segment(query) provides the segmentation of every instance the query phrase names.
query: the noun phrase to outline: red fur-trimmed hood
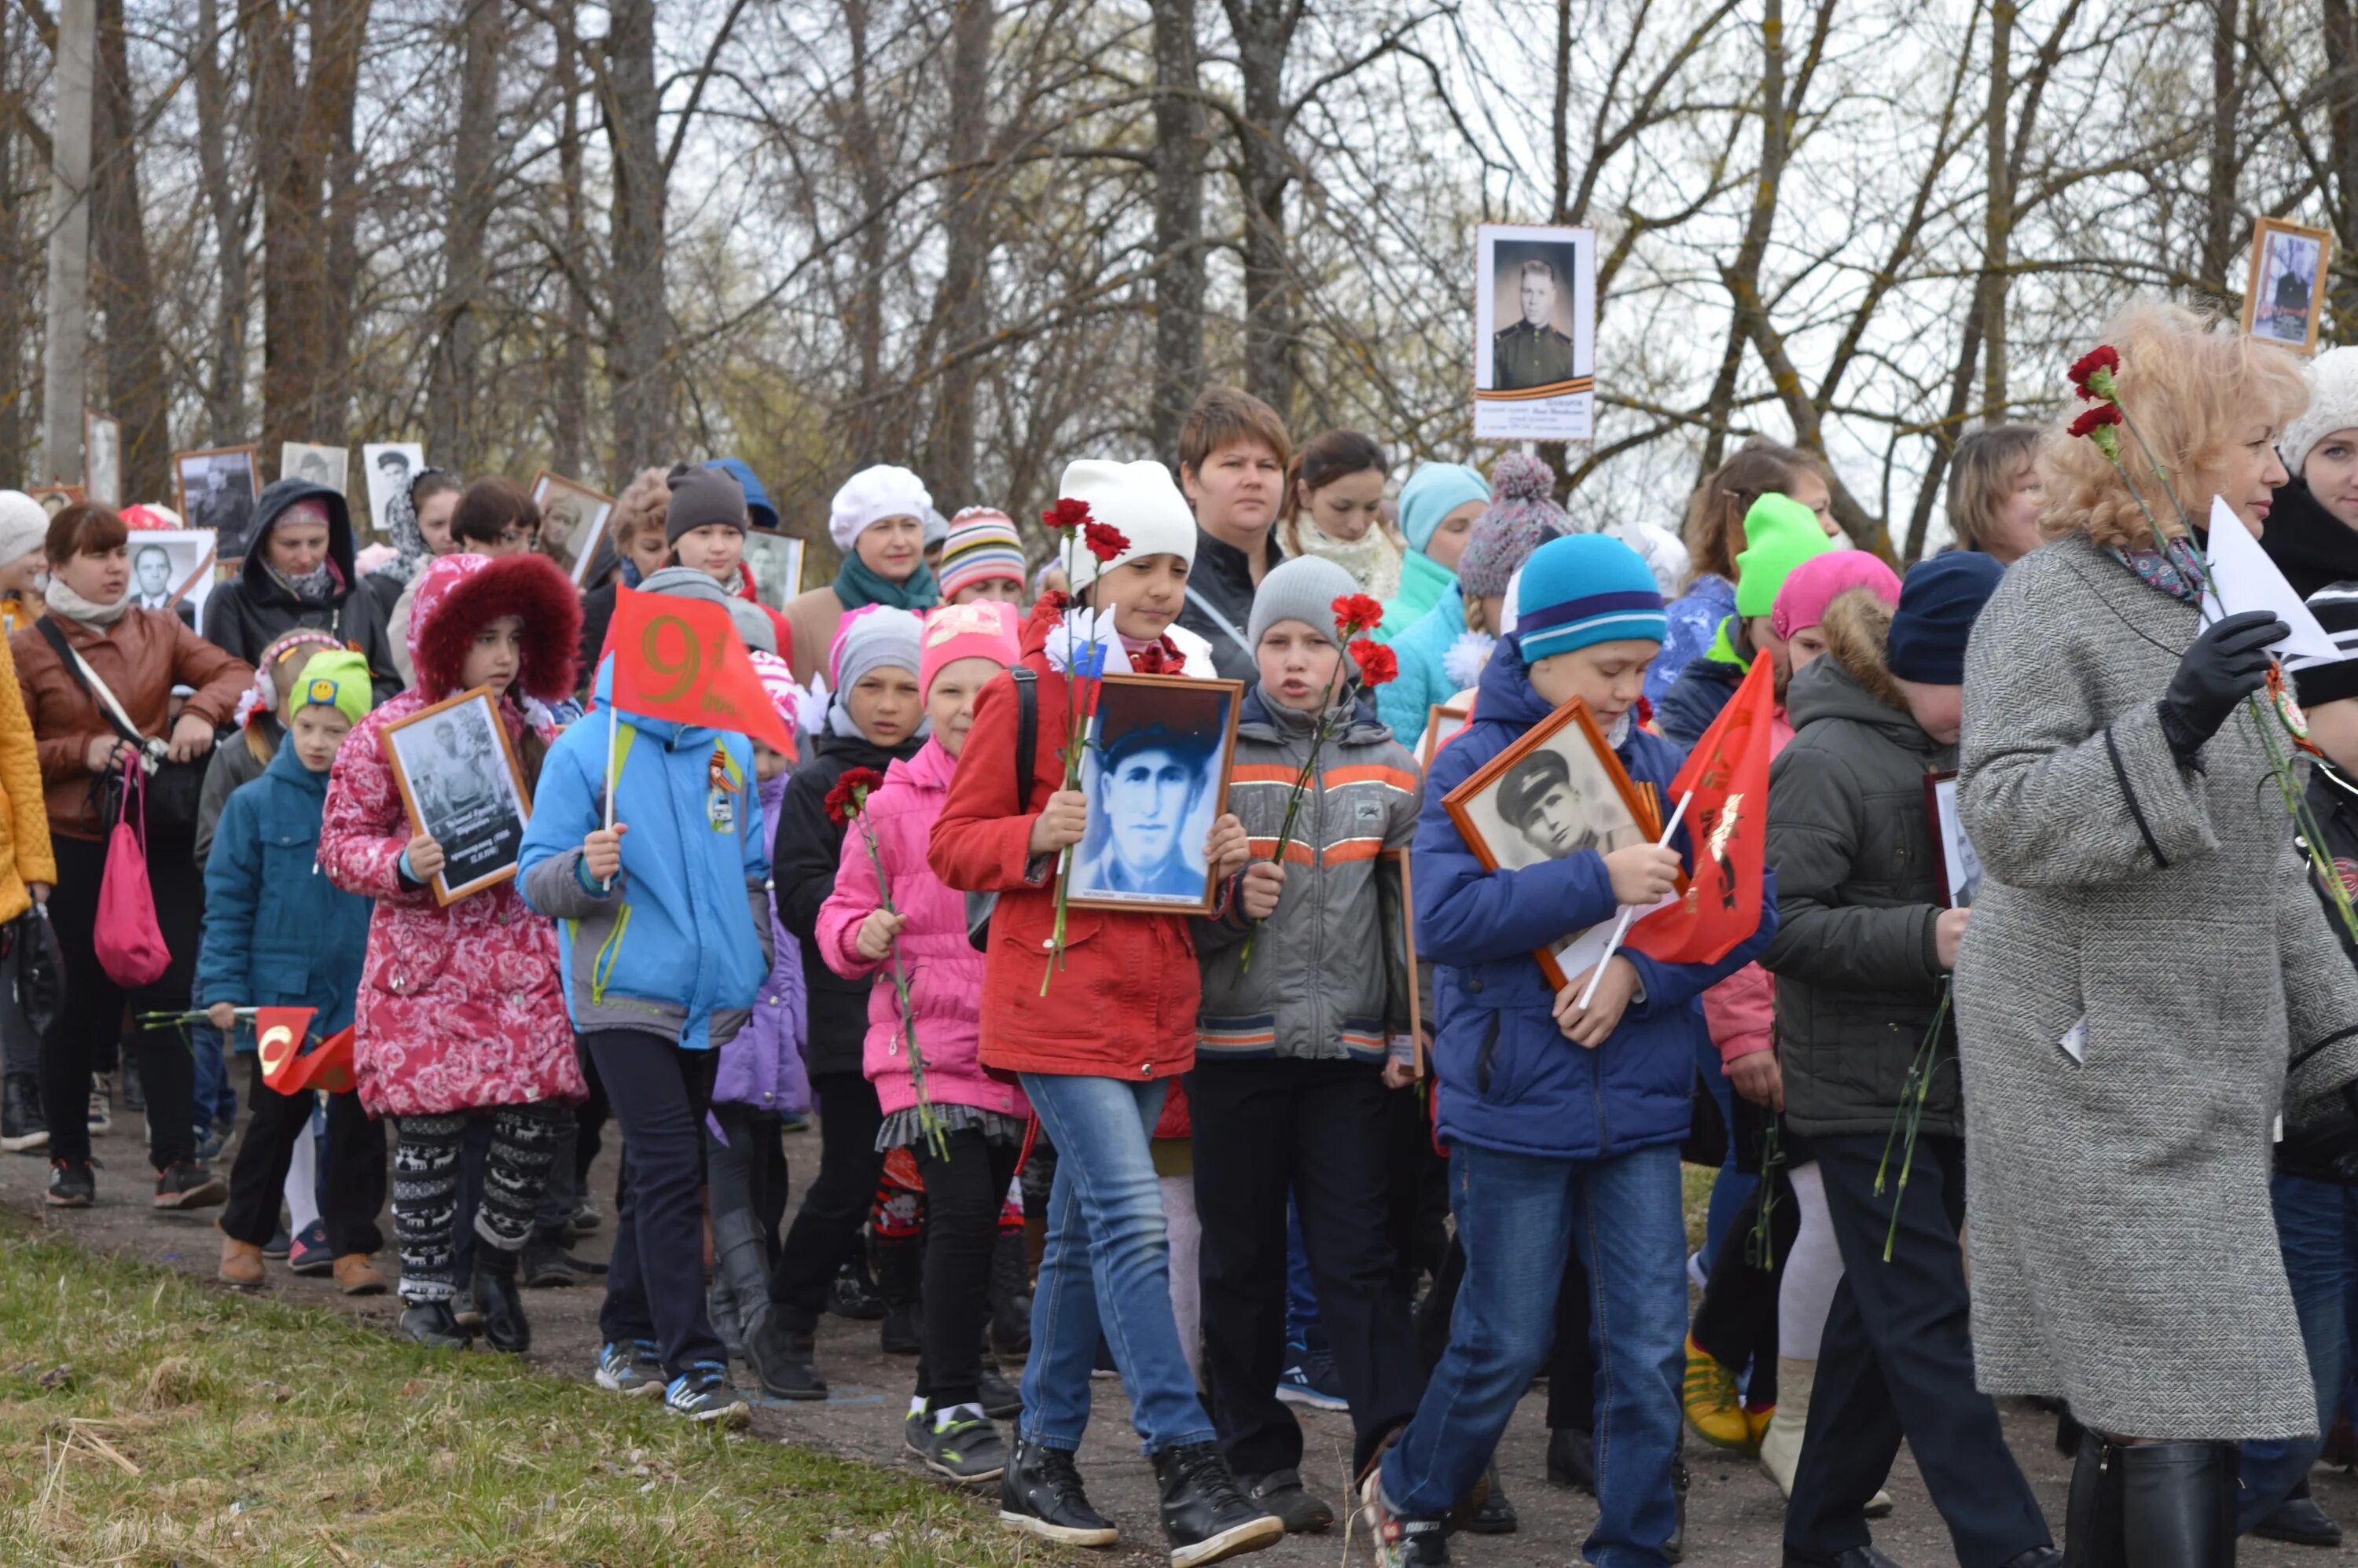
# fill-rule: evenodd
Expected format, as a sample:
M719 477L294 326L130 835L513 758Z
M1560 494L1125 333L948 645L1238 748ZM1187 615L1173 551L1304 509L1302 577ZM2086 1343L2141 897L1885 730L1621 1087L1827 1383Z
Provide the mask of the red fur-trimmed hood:
M524 633L522 666L515 687L546 703L570 696L576 686L581 613L578 594L560 568L544 557L525 554L495 558L456 553L433 559L419 576L407 637L418 692L433 701L455 693L468 648L477 632L491 621L511 613L521 617Z

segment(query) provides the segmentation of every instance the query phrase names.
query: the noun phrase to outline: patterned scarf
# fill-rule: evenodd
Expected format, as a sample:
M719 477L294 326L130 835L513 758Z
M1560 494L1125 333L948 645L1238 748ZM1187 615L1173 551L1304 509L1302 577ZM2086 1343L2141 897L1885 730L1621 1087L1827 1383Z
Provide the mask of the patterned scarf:
M2168 540L2167 549L2110 547L2106 552L2134 571L2147 585L2187 603L2199 605L2202 596L2201 585L2203 578L2201 558L2191 543L2183 537Z

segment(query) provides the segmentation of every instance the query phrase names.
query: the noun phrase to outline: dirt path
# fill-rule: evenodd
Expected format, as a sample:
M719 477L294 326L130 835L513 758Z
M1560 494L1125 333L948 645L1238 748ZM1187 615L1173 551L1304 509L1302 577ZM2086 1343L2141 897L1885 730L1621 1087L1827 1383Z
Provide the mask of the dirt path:
M98 1140L100 1205L85 1212L45 1211L39 1200L48 1165L38 1158L0 1155L0 1201L89 1246L211 1276L219 1254L212 1213L191 1217L151 1211L135 1118L117 1115L116 1131ZM835 1390L824 1404L756 1403L757 1432L890 1465L902 1465L898 1427L914 1363L880 1353L875 1325L827 1317L819 1332L820 1362ZM1579 1544L1595 1519L1593 1502L1544 1480L1544 1393L1526 1397L1499 1451L1504 1483L1522 1519L1517 1536L1457 1539L1454 1560L1471 1568L1556 1568L1579 1561ZM1782 1504L1772 1485L1750 1461L1693 1446L1687 1562L1700 1568L1777 1568ZM1123 1547L1099 1561L1141 1565L1163 1562L1152 1475L1127 1425L1128 1406L1116 1381L1092 1383L1098 1415L1082 1457L1093 1501L1122 1528ZM530 1292L535 1362L557 1373L587 1379L595 1357L597 1291L576 1288ZM1904 1450L1890 1485L1898 1510L1876 1529L1877 1545L1909 1568L1954 1561L1943 1529ZM2007 1405L2004 1415L2013 1449L2038 1487L2050 1522L2060 1529L2068 1468L2050 1445L2052 1421L2024 1406ZM1304 1411L1305 1479L1331 1502L1340 1502L1350 1440L1346 1416ZM356 1302L338 1296L326 1281L297 1279L273 1263L270 1290L280 1299L330 1306L391 1326L398 1307L391 1296ZM1272 1567L1334 1568L1343 1551L1339 1530L1322 1537L1295 1538L1254 1560ZM2267 1568L2358 1559L2358 1541L2337 1553L2246 1541L2240 1561ZM2320 1503L2346 1523L2358 1524L2358 1478L2320 1470L2314 1484ZM798 1179L809 1175L818 1145L813 1134L788 1140L788 1156ZM592 1178L595 1192L612 1193L612 1140ZM583 1254L603 1258L608 1241L604 1231L581 1245Z

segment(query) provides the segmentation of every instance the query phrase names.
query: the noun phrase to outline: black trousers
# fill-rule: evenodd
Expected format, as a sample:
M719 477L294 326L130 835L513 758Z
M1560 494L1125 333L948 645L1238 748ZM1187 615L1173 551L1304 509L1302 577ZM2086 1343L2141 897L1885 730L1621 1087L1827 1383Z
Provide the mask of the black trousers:
M170 955L170 966L159 979L127 991L106 975L97 959L93 937L107 852L104 843L53 835L58 877L49 905L65 970L62 1005L40 1045L40 1085L51 1159L88 1160L88 1102L94 1063L113 1060L116 1038L123 1037L141 1073L150 1139L149 1160L157 1171L194 1156L193 1062L189 1044L176 1026L124 1034L124 1013L188 1010L201 925L204 888L193 862L193 833L158 834L148 837L146 861L157 923Z
M1904 1435L1962 1563L2001 1563L2051 1541L2039 1504L2006 1446L1994 1402L1976 1388L1961 1236L1965 1206L1964 1145L1960 1138L1926 1135L1919 1139L1888 1263L1882 1257L1898 1193L1896 1170L1880 1199L1872 1191L1887 1139L1876 1134L1812 1138L1845 1273L1829 1311L1800 1465L1786 1517L1786 1548L1830 1559L1869 1541L1861 1510L1885 1479Z
M1798 1206L1781 1173L1760 1181L1729 1226L1693 1320L1691 1335L1698 1346L1739 1375L1751 1368L1745 1389L1747 1404L1757 1409L1774 1406L1777 1397L1776 1369L1779 1346L1779 1298L1785 1261L1801 1227ZM1769 1268L1763 1269L1753 1259L1753 1240L1763 1197L1771 1200L1769 1224L1772 1252Z
M1426 1381L1389 1226L1390 1107L1377 1067L1362 1062L1199 1061L1187 1081L1195 1147L1194 1184L1202 1233L1200 1260L1205 1373L1220 1444L1233 1469L1249 1475L1297 1467L1303 1455L1300 1425L1275 1394L1285 1355L1288 1195L1295 1201L1321 1315L1355 1428L1354 1475L1374 1456L1383 1440L1413 1414Z
M1420 1275L1439 1276L1449 1244L1447 1162L1433 1146L1424 1097L1416 1086L1389 1091L1389 1143L1388 1230L1401 1271L1401 1290L1412 1298Z
M284 1095L266 1086L258 1053L254 1058L249 1093L250 1119L231 1171L229 1198L219 1226L227 1237L258 1246L267 1243L276 1227L283 1190L297 1139L308 1135L313 1093ZM327 1144L321 1210L332 1257L375 1254L384 1244L376 1220L387 1195L384 1126L363 1112L356 1090L327 1096Z
M925 1142L913 1150L925 1187L922 1347L914 1391L936 1410L978 1401L983 1331L990 1311L989 1290L1001 1213L1021 1153L1020 1146L990 1142L979 1129L963 1129L946 1135L947 1158L937 1157Z
M824 1074L811 1078L820 1117L821 1165L788 1232L770 1281L770 1296L783 1327L798 1336L812 1333L825 1306L829 1285L841 1265L853 1257L882 1171L884 1155L874 1147L883 1119L874 1087L860 1074ZM618 1109L624 1093L610 1077L608 1090Z
M600 1326L603 1339L614 1344L646 1338L659 1344L665 1375L676 1379L698 1362L726 1363L726 1351L708 1320L704 1258L704 1125L717 1058L716 1050L687 1051L654 1033L617 1029L589 1033L582 1041L598 1065L623 1138L624 1193L619 1210Z

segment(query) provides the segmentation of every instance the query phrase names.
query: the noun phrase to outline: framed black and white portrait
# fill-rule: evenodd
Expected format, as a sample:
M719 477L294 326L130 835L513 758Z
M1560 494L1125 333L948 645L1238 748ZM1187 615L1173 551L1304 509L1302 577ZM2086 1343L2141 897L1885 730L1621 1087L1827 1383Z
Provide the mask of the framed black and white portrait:
M433 838L442 849L445 864L430 884L438 903L446 904L514 876L530 811L529 794L489 687L478 687L384 727L380 737L415 831Z
M1162 676L1114 675L1104 677L1090 724L1079 785L1087 801L1087 825L1070 868L1069 903L1077 906L1208 915L1215 893L1204 850L1213 824L1225 810L1243 687L1241 683Z
M2246 333L2305 354L2313 353L2319 341L2333 236L2331 231L2303 227L2264 216L2255 222L2242 321Z
M288 441L283 442L279 475L280 479L296 479L345 494L349 464L349 451L346 448Z
M614 499L573 480L543 470L535 481L531 494L540 513L538 551L555 561L577 586L581 586L590 562L594 558L614 507Z
M246 446L175 453L173 463L180 516L189 528L209 531L215 535L220 557L223 561L242 559L247 549L259 487L255 447Z
M1478 227L1475 291L1475 436L1477 440L1589 440L1593 435L1595 384L1595 230L1575 227L1487 224Z
M52 485L29 487L26 492L42 506L46 514L52 518L67 507L85 502L89 498L85 485Z
M1975 900L1984 877L1982 863L1963 827L1958 806L1959 775L1954 771L1927 775L1925 786L1928 816L1942 864L1942 890L1946 903L1952 908L1969 907Z
M750 529L744 537L742 560L752 578L757 600L772 610L784 611L786 602L799 593L806 542L784 535Z
M123 506L121 481L121 440L119 421L113 416L84 409L84 488L90 501L117 511Z
M426 465L421 443L368 443L362 446L363 475L372 522L379 537L390 543L389 520L395 499L406 496L412 480Z
M203 605L216 581L216 541L211 532L200 529L132 530L127 538L133 606L174 613L193 628L201 627Z

